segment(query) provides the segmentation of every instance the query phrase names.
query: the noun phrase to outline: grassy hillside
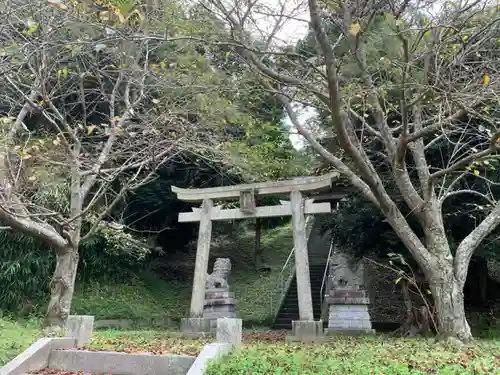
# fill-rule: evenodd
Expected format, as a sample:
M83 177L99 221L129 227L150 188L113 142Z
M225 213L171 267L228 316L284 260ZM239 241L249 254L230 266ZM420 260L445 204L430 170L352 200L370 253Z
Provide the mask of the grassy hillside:
M191 292L191 282L168 281L155 279L146 274L119 284L101 283L96 282L77 287L77 291L73 304L73 313L94 315L98 319L130 319L139 320L168 317L177 320L184 316L188 310ZM292 231L289 225L264 232L262 236L262 247L266 263L272 268L269 273L258 272L253 266L254 240L253 233L245 232L226 241L217 241L210 252L213 257L230 257L232 261L232 269L229 282L231 288L235 293L238 303L237 307L239 316L247 322L263 322L269 317L271 292L275 291L280 271L293 246L293 238Z
M16 322L9 319L1 318L0 316L0 366L1 366L31 345L39 335L40 331L40 325L38 320L30 320L23 322Z

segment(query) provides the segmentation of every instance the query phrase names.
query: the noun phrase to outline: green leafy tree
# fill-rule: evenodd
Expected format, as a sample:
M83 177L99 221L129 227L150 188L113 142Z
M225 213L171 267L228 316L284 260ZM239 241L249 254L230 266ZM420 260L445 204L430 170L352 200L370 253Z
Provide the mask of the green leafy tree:
M0 38L2 95L1 102L6 114L1 119L0 221L11 229L40 240L55 252L56 264L50 285L50 299L47 312L47 323L54 326L63 326L70 311L81 244L98 235L106 239L110 252L127 248L140 256L148 251L147 245L131 235L113 213L126 195L156 178L156 171L178 153L191 150L208 158L222 158L219 151L221 128L217 119L234 110L217 91L226 76L212 70L205 57L192 49L185 35L194 28L181 8L173 4L162 12L146 13L125 3L118 5L102 5L96 13L95 4L54 2L28 2L22 7L13 6L0 12L2 31ZM149 36L149 30L164 30L166 25L169 37L155 38Z
M293 124L315 151L337 169L362 196L377 207L421 268L429 282L436 309L439 331L443 336L469 341L473 338L464 313L463 289L470 260L474 251L500 222L500 207L494 194L485 194L473 188L460 189L460 182L468 178L489 180L488 165L496 164L499 133L490 109L494 107L498 85L498 46L499 34L497 9L486 2L446 2L436 14L428 3L400 1L380 2L338 1L328 2L308 0L310 24L315 40L314 48L304 54L288 51L270 43L263 48L256 47L246 33L255 23L255 17L260 11L260 4L252 3L245 8L217 0L207 0L207 6L227 21L233 31L230 41L252 69L259 71L268 91L274 92L284 105ZM489 213L456 245L447 238L442 208L446 200L455 196L469 194L482 196ZM331 133L339 147L331 153L300 118L293 104L294 100L331 118ZM453 151L449 159L436 161L429 157L428 150L436 141L445 141ZM420 229L414 230L396 202L400 196ZM379 145L377 160L381 160L391 178L386 180L372 157L374 141ZM281 4L280 10L274 12L279 23L295 17L285 14L286 4ZM263 56L288 61L270 67L263 62ZM340 32L335 41L329 36L329 28L338 28ZM382 14L385 20L386 33L380 33L379 18ZM271 28L269 39L275 38L277 28ZM484 129L476 126L478 118L482 120ZM394 122L390 113L398 113ZM394 192L389 187L394 183L397 188Z

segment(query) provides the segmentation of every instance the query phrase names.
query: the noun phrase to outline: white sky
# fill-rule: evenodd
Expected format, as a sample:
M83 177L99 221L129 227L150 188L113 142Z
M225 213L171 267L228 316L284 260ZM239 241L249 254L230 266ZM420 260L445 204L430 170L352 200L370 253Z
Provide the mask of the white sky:
M276 36L276 44L286 44L290 45L295 43L306 36L308 31L309 12L306 0L262 0L263 8L273 9L275 11L264 9L262 15L256 18L256 22L264 37L270 33L277 22L277 18L270 13L279 14L282 2L285 1L284 14L290 15L290 18L285 21ZM413 5L421 11L426 10L427 16L431 19L442 11L447 2L443 0L418 0ZM304 146L305 142L302 136L297 134L287 115L284 120L291 128L290 139L295 148L300 148ZM302 110L299 114L299 120L306 124L309 120L313 119L316 113L314 109L311 108ZM455 5L461 8L476 0L456 0ZM491 3L491 0L484 0L484 2Z
M276 13L279 13L282 1L286 1L284 14L290 15L290 19L285 19L275 38L277 44L283 44L292 45L307 36L308 30L308 23L310 19L309 12L307 5L307 1L301 0L265 0L265 4L271 9L274 9ZM277 17L266 14L255 18L258 23L258 27L262 32L263 35L270 34L278 21ZM294 147L299 148L303 147L305 143L303 137L297 134L295 129L291 123L287 114L283 121L290 127L291 133L289 137ZM300 121L305 123L315 115L314 109L305 109L298 116Z

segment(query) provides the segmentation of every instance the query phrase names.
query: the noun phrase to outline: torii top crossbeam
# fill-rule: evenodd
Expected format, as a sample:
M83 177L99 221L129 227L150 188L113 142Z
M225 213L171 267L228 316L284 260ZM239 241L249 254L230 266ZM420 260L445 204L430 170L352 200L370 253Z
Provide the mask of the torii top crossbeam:
M264 196L288 194L292 191L297 191L310 193L322 191L331 188L333 180L339 177L339 172L332 172L321 176L313 177L301 177L289 180L236 185L210 188L194 189L185 189L173 186L171 188L179 200L189 202L200 202L205 199L218 200L228 200L240 198L242 192L247 192L252 191L255 196Z

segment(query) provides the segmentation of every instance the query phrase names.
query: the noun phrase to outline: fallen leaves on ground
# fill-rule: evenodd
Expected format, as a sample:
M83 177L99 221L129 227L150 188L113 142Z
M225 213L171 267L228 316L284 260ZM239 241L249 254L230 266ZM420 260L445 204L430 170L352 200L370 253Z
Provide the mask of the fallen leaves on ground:
M199 354L204 345L214 341L212 338L193 340L195 339L188 339L165 332L159 331L99 331L94 333L92 343L88 346L73 349L92 351L108 351L128 353L150 353L156 355L161 355L170 354L195 356Z
M197 340L184 338L181 335L167 332L135 331L104 331L102 332L95 332L92 342L89 346L64 349L65 350L106 351L129 353L150 353L156 355L168 354L187 355L194 356L198 355L205 344L214 342L214 338L198 339ZM250 345L260 343L279 343L284 342L285 336L289 333L286 331L245 331L243 334L243 343Z
M111 351L132 354L149 353L155 355L168 355L166 354L182 355L197 356L203 347L208 342L187 340L187 342L181 339L171 340L163 340L147 343L140 344L119 340L114 341L112 340L102 343L102 345L95 345L84 347L72 348L78 350L95 351Z
M275 343L284 342L286 336L290 334L287 330L280 330L274 331L270 330L268 331L253 331L243 332L243 342L246 344L253 344L259 342L271 343Z

